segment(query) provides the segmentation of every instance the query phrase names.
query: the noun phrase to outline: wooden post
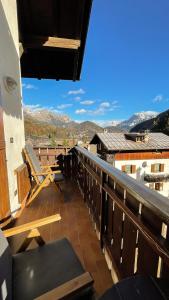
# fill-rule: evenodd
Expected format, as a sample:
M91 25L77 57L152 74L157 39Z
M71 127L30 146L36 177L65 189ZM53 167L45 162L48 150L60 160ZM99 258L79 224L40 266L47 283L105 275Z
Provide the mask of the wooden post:
M103 188L104 187L104 183L106 183L106 175L102 170L102 181L101 188L102 192L101 197L101 207L100 224L100 244L102 249L103 247L103 237L106 229L105 227L105 223L106 207L106 193Z

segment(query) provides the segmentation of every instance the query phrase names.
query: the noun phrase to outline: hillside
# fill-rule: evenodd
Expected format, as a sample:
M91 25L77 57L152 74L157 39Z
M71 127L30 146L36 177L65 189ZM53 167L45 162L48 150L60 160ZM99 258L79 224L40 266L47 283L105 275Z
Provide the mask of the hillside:
M62 123L62 121L57 123L58 125L54 125L54 122L47 122L45 118L44 122L40 117L40 120L35 118L35 116L32 116L26 113L24 115L25 131L25 135L27 140L31 140L34 144L38 144L53 145L53 146L58 143L61 144L72 144L77 142L77 140L81 140L84 142L89 141L96 132L103 132L104 130L103 128L92 122L88 121L80 123L77 123L73 121Z
M108 133L111 133L120 132L118 133L123 132L127 131L121 128L118 127L120 126L108 126L104 128L106 129Z
M144 120L150 119L152 116L156 116L158 114L155 112L145 112L135 113L132 117L125 121L118 123L115 120L115 124L112 120L112 126L108 126L104 128L91 121L87 121L80 123L74 121L70 119L67 115L63 115L53 110L43 109L39 109L38 107L24 106L25 130L26 138L32 140L36 143L39 139L43 145L43 141L46 143L53 144L56 142L62 143L63 140L66 143L67 140L82 140L83 142L90 141L95 133L102 133L106 129L107 132L122 132L130 129L136 124Z
M158 116L149 120L142 122L131 129L131 132L133 132L149 130L152 132L162 132L168 135L169 135L169 110L168 110L164 112L159 114Z
M103 132L104 130L103 128L93 122L89 121L84 121L86 122L83 122L79 124L78 133L82 133L81 134L85 133L91 137L97 132Z
M24 118L25 128L25 132L26 138L29 137L35 136L40 137L44 136L45 137L53 137L57 136L59 138L65 138L69 137L69 133L67 129L65 128L56 127L55 125L51 125L47 123L35 121L35 119L30 117L31 116L27 116Z

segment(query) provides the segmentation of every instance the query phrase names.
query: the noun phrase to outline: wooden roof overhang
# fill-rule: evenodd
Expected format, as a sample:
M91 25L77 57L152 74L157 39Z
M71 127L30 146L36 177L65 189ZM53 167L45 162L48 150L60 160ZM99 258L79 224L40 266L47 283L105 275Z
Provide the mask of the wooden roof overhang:
M17 0L18 10L18 16L20 45L23 50L21 57L21 73L22 77L45 79L52 79L79 80L80 77L86 40L91 9L92 4L92 0Z

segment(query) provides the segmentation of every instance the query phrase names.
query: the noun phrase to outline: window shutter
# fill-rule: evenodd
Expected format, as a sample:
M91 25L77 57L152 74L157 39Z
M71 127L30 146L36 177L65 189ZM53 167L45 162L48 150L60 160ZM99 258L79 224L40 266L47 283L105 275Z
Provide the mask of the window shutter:
M160 172L164 172L164 164L160 164Z
M160 183L155 183L155 190L158 190L159 192L160 188Z
M125 165L123 165L122 168L122 172L125 172Z
M151 172L154 173L155 171L155 164L152 164L151 167Z
M131 170L132 175L134 173L136 173L136 165L132 165Z
M155 190L162 191L163 189L163 182L157 182L159 183L155 183Z

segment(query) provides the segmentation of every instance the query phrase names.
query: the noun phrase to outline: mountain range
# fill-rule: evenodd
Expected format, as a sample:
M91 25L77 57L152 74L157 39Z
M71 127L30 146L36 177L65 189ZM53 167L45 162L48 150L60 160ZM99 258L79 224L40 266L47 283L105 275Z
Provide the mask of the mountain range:
M152 132L162 132L168 135L169 135L169 108L168 110L159 114L155 117L148 120L146 120L138 124L131 129L131 132L143 131L148 130Z
M144 112L139 112L134 114L128 119L119 123L117 126L119 128L129 131L138 124L144 121L154 118L158 115L158 113L154 111L142 111Z
M30 107L24 106L25 129L26 137L39 136L43 136L47 137L52 136L56 138L61 138L65 139L70 138L87 139L87 140L91 139L93 135L97 132L104 132L105 129L108 132L117 132L128 131L132 129L136 125L143 121L151 119L157 116L159 114L156 112L151 112L151 111L136 113L127 120L126 121L118 122L112 120L112 126L108 126L104 128L91 121L87 121L80 123L74 121L70 119L67 115L63 115L51 110L45 109L31 109Z

